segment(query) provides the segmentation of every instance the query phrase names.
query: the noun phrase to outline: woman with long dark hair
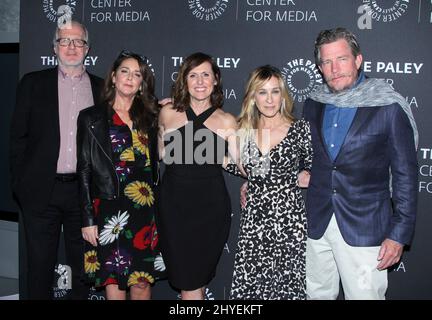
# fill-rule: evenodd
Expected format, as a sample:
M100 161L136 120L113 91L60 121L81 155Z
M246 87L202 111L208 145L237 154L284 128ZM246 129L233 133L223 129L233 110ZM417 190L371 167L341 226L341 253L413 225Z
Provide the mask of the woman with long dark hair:
M93 247L85 253L85 273L98 287L105 286L107 299L126 299L126 290L130 289L130 299L151 299L151 285L163 276L165 267L158 248L158 235L155 222L156 198L159 173L157 147L157 123L158 109L157 100L154 94L154 77L145 57L126 51L122 51L114 63L105 82L102 103L84 110L80 113L78 120L77 145L78 156L77 171L79 175L83 221L82 235Z

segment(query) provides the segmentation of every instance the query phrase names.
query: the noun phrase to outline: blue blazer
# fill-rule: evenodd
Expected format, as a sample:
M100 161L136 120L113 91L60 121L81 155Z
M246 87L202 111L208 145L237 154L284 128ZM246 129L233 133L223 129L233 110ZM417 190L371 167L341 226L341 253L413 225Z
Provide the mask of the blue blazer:
M308 236L313 239L320 239L326 230L332 215L334 214L344 240L351 246L379 246L387 237L402 244L409 244L413 237L417 207L418 166L412 129L409 120L402 108L397 104L379 107L363 107L358 109L338 155L333 162L328 152L323 136L322 127L325 105L309 99L305 103L303 113L306 120L310 122L314 154L312 164L311 178L306 201L306 209L308 221ZM392 180L392 196L389 190L390 168Z

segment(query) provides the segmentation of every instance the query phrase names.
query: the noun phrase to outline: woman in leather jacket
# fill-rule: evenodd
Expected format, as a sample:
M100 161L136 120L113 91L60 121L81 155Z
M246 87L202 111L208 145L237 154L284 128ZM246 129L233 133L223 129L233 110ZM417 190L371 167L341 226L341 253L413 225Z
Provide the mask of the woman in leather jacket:
M154 92L154 77L145 57L123 50L114 63L105 82L101 104L82 110L78 118L77 145L77 170L79 177L83 225L82 230L83 238L91 245L85 254L85 276L98 287L105 286L107 299L126 299L126 290L130 289L131 299L151 299L151 286L157 280L164 277L165 267L158 246L158 235L155 222L155 216L159 175L157 147L157 118L159 110Z

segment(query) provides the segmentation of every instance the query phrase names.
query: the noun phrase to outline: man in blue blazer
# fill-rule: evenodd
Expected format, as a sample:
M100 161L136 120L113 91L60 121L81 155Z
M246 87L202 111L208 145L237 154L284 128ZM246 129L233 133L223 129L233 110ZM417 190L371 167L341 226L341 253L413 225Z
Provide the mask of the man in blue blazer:
M415 146L417 139L417 131L411 111L404 98L397 93L383 80L365 78L361 69L362 55L355 35L343 28L321 31L315 43L315 59L326 83L317 89L305 103L303 116L310 122L314 155L306 203L308 223L307 261L306 266L308 299L337 299L341 280L346 299L384 299L387 288L387 268L400 261L404 245L408 245L413 237L417 205L417 160Z

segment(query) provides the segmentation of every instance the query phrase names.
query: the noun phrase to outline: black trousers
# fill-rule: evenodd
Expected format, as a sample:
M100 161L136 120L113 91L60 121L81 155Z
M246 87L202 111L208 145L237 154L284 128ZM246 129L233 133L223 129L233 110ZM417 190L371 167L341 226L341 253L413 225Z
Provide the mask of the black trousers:
M26 239L28 270L27 282L28 286L28 295L29 299L38 299L49 300L54 298L53 286L55 270L55 266L57 262L60 235L63 227L65 246L66 264L69 265L72 273L68 280L71 280L71 289L66 298L76 300L87 299L89 290L89 287L82 282L82 277L84 270L84 242L81 231L81 217L78 193L78 181L62 181L56 180L49 205L44 212L37 212L29 210L23 212L24 226Z

